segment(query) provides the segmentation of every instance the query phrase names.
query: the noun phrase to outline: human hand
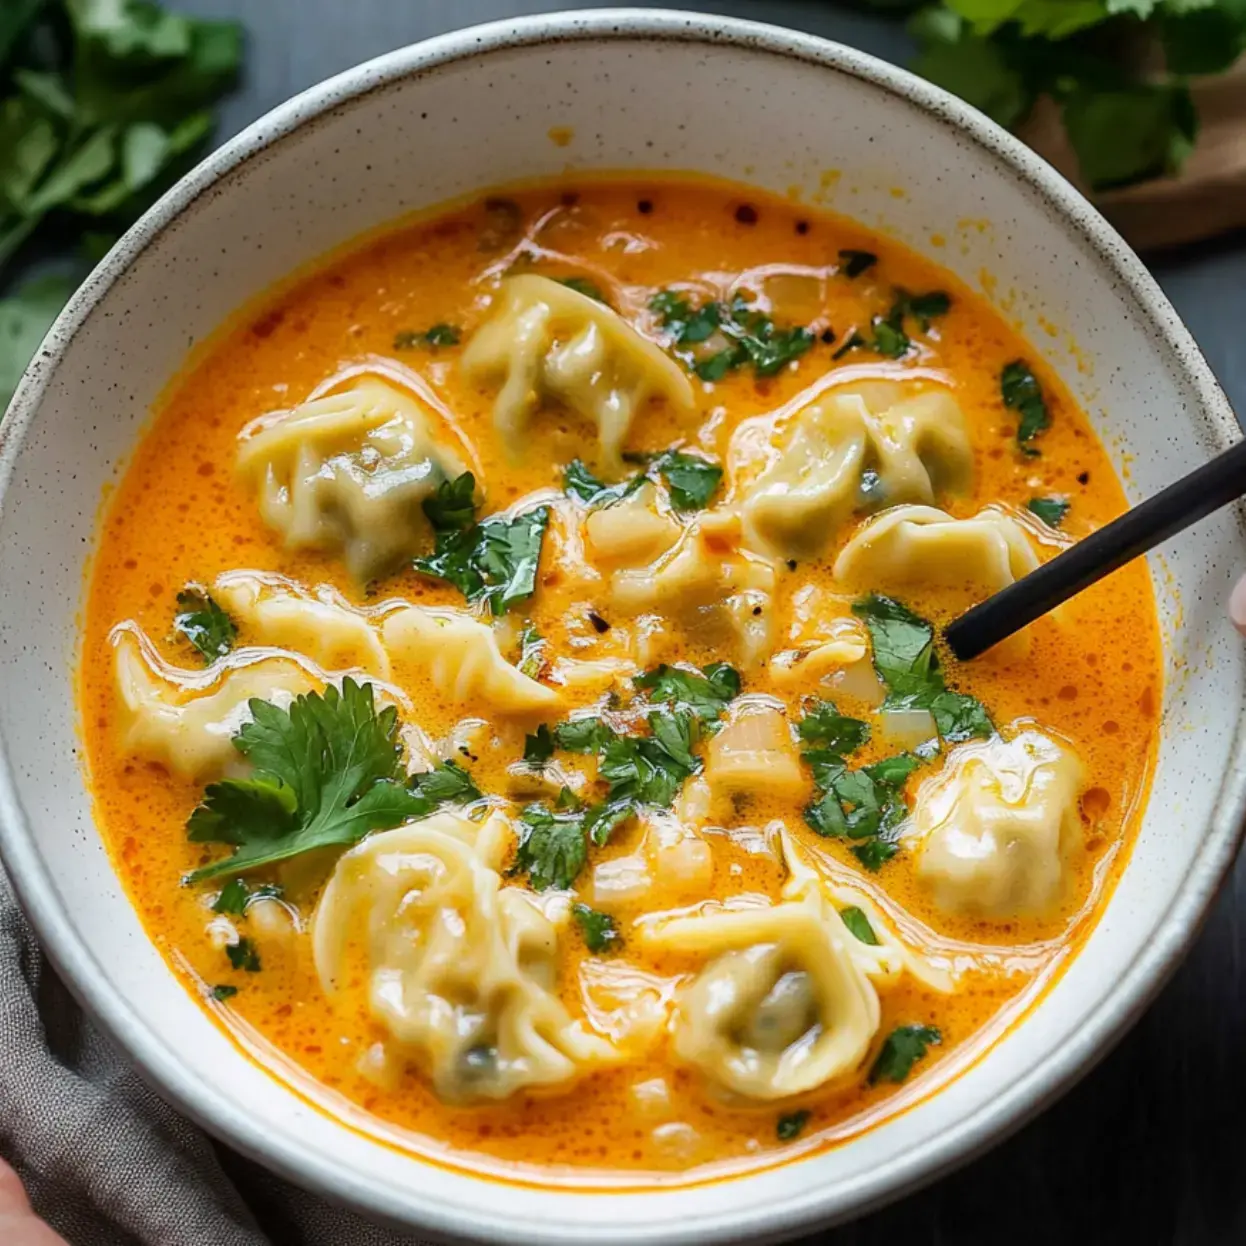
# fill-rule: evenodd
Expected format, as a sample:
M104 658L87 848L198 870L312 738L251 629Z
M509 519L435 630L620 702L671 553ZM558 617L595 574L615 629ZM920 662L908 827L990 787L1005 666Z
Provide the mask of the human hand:
M17 1173L0 1159L0 1242L7 1246L67 1246L64 1240L34 1214Z

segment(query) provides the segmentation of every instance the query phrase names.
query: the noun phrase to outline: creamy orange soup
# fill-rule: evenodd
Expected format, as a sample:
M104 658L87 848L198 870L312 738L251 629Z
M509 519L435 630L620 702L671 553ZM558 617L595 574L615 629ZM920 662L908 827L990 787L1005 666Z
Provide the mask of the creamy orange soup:
M516 1179L607 1184L689 1180L771 1164L855 1136L958 1074L1033 1001L1085 939L1126 856L1148 788L1161 694L1157 617L1145 568L1131 565L973 665L950 661L938 630L960 611L1120 513L1125 501L1104 449L1058 379L985 301L927 260L850 222L731 186L657 179L511 191L383 234L300 278L221 332L172 388L105 510L90 579L80 678L83 729L98 823L137 911L176 973L245 1050L326 1110L419 1155Z

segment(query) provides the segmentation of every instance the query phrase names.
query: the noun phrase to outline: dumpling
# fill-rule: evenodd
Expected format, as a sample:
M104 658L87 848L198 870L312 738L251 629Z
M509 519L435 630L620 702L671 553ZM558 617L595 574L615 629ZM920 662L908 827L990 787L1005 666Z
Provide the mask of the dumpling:
M787 800L800 800L807 795L809 785L783 712L767 698L744 696L732 704L727 724L710 739L707 749L704 776L715 799L737 794L775 796Z
M492 629L463 611L406 606L387 616L382 625L382 640L393 661L406 663L426 673L434 686L445 698L459 704L486 705L495 712L520 714L552 710L560 704L559 692L525 675L503 657Z
M834 576L842 583L855 588L888 591L923 588L948 592L960 590L980 599L1011 584L1039 566L1039 561L1020 524L1001 510L988 507L971 519L956 519L941 510L926 506L898 506L868 521L845 546L834 563Z
M116 677L123 714L123 747L129 752L160 764L178 777L197 782L217 778L240 758L231 740L251 717L247 704L253 698L286 707L299 695L322 689L322 683L292 659L273 657L247 658L247 650L236 651L229 659L202 672L181 671L164 664L137 630L123 625L113 632Z
M357 669L385 680L389 675L389 660L375 630L364 616L340 602L330 589L323 588L313 596L282 576L246 571L222 573L213 584L213 595L224 610L245 626L254 643L294 650L309 657L324 669L331 671Z
M806 1092L859 1071L880 1026L879 995L851 953L849 933L818 887L802 881L784 891L782 903L768 907L706 909L703 913L640 926L649 945L687 953L710 953L713 958L678 996L673 1028L673 1049L678 1060L697 1069L723 1089L753 1100L768 1101Z
M1049 911L1063 896L1068 861L1083 840L1078 803L1085 776L1081 762L1069 748L1032 729L1005 740L1001 738L962 744L951 753L943 770L920 784L909 834L916 849L915 871L940 908L950 912L1004 920Z
M315 964L323 989L332 999L350 969L361 964L367 985L369 1011L405 1055L429 1077L437 1095L448 1102L502 1100L521 1090L565 1086L588 1066L615 1058L614 1047L573 1019L555 992L558 934L532 897L515 887L506 887L472 839L492 834L485 827L474 833L460 816L444 813L367 839L340 857L315 913L312 933Z
M616 503L591 511L585 520L586 552L596 566L607 569L627 567L650 561L669 550L680 538L682 527L672 515L660 512L656 505L656 489L648 482L630 496Z
M433 440L431 413L411 396L380 380L366 379L345 390L252 423L241 433L237 462L240 478L257 493L262 517L292 549L310 548L341 552L352 575L361 582L383 572L417 552L427 541L430 529L421 504L444 479L457 477L467 469L457 452Z
M703 513L668 552L647 567L622 570L613 575L611 586L615 607L630 615L654 610L700 627L710 626L706 638L712 638L714 626L719 617L726 622L729 638L734 640L739 662L746 667L756 667L771 653L774 641L772 601L777 577L771 561L740 548L740 517L728 509Z
M973 456L962 411L947 389L929 389L916 393L897 383L880 382L826 394L796 413L771 462L747 489L743 511L749 545L787 557L815 555L857 511L908 502L933 502L940 491L966 492L972 480Z
M849 954L864 974L877 986L895 987L906 973L927 989L946 994L954 989L954 979L951 973L926 955L918 953L901 941L873 900L857 887L825 879L798 847L792 835L784 828L778 836L780 851L789 876L784 889L785 895L800 896L811 890L821 890L829 899L836 915L835 919L847 929L851 937L845 942ZM875 941L871 944L856 937L843 915L853 908L865 919Z
M548 278L528 273L502 281L494 316L475 334L463 353L461 364L467 377L475 383L501 385L494 406L494 425L514 453L521 450L523 431L531 417L547 402L558 403L596 422L604 463L610 468L620 467L622 446L635 414L650 400L663 400L681 411L692 410L696 402L687 376L671 358L605 305Z

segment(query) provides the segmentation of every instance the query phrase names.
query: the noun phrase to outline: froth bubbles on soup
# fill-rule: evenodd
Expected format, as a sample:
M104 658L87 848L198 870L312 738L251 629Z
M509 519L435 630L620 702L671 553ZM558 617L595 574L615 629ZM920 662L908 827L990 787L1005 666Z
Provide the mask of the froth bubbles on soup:
M971 667L947 658L940 626L1124 509L1122 492L1101 446L1055 376L983 301L933 265L856 225L725 185L659 179L530 190L487 199L375 238L285 289L219 335L173 388L106 510L91 576L81 675L82 715L98 822L145 927L204 1007L257 1059L350 1124L435 1159L527 1180L641 1183L745 1170L853 1136L948 1081L1023 1012L1084 939L1125 857L1149 780L1161 693L1156 617L1145 568L1130 566Z

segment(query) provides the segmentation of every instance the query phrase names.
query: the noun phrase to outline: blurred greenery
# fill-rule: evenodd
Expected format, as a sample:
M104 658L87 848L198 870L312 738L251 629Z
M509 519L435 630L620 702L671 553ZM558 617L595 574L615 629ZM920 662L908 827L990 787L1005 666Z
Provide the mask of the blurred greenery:
M904 11L919 49L913 69L966 100L1012 130L1026 121L1040 96L1055 100L1086 184L1099 191L1177 172L1197 141L1198 116L1187 82L1191 76L1222 73L1246 51L1246 0L944 0L936 6L892 0L866 0L869 7L892 13Z
M149 0L0 0L0 286L7 294L0 302L0 411L7 404L29 358L76 285L133 220L197 160L214 132L213 104L234 85L242 59L242 32L237 23L202 21L172 13ZM41 259L50 251L66 257L49 272L45 263L23 281L31 256Z

